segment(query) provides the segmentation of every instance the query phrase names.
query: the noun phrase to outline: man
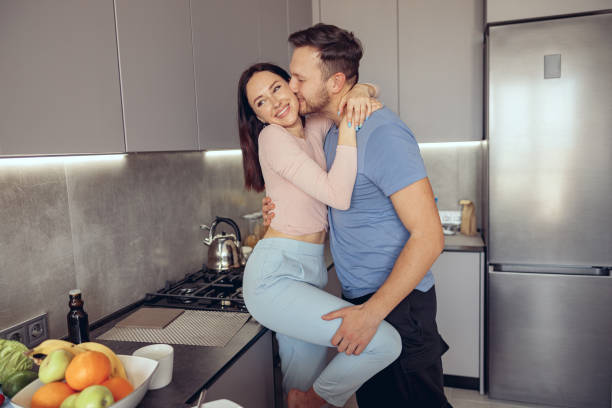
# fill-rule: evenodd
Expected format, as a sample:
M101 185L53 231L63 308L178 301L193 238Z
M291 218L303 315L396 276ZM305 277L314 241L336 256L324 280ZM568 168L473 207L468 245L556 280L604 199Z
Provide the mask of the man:
M322 317L326 320L341 318L343 322L331 341L340 353L359 354L370 341L381 321L385 319L397 329L402 338L402 353L397 360L363 385L356 394L359 407L449 407L443 391L441 355L449 348L438 333L435 320L436 302L433 274L429 269L444 248L444 238L432 191L417 144L411 132L401 120L386 107L370 115L357 134L358 154L358 170L350 209L345 211L329 208L330 245L344 298L355 305L332 312ZM289 41L295 47L290 65L290 87L296 94L300 104L300 114L320 113L333 120L338 125L340 118L339 106L342 98L358 80L358 69L362 51L360 43L351 33L331 25L317 24L311 28L291 34ZM327 134L324 147L329 171L334 159L338 136L336 125ZM264 205L264 214L269 206Z

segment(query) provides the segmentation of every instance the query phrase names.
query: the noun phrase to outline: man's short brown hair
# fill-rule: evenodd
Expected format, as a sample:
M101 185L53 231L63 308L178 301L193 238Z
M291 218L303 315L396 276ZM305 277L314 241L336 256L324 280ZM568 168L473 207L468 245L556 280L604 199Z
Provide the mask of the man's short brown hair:
M359 62L363 55L363 51L361 43L354 35L353 33L333 25L319 23L307 29L290 34L289 42L295 47L311 46L319 50L319 55L321 62L321 69L325 80L338 72L342 72L346 76L347 80L351 85L358 82L359 76Z

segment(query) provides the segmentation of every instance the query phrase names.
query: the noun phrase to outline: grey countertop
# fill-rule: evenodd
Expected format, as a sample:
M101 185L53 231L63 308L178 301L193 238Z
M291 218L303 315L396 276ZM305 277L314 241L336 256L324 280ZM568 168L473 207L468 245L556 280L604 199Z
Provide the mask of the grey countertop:
M480 235L472 236L467 236L460 233L455 234L457 235L445 235L445 246L444 251L461 252L483 252L485 249L485 245L483 240Z
M189 404L185 402L196 400L201 390L207 388L253 344L268 330L251 318L228 343L225 347L190 346L173 344L174 352L173 377L170 385L158 390L149 390L138 407L157 408L166 407L180 408L194 406L194 403ZM137 349L149 343L97 340L96 337L109 330L120 320L141 306L137 303L128 309L114 314L111 320L106 322L101 326L91 331L91 340L105 344L118 354L130 354Z

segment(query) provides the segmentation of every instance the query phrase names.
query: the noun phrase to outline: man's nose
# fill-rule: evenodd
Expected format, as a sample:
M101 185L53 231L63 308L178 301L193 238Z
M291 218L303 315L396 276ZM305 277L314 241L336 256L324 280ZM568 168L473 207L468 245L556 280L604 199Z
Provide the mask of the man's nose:
M297 80L293 77L291 77L289 83L290 89L295 93L297 93L298 89L297 84Z

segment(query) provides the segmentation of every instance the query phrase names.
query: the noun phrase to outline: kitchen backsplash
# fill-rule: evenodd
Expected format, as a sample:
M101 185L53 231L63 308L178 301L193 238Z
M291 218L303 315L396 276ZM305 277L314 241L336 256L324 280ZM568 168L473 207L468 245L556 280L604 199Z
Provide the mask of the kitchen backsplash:
M76 287L81 288L91 322L141 298L145 293L159 289L168 280L177 280L201 267L206 254L199 225L210 222L215 215L233 218L246 234L246 224L240 215L260 210L262 194L244 191L241 156L235 153L180 152L131 154L112 161L77 161L57 159L42 163L26 164L10 159L0 159L0 284L3 289L0 304L0 330L44 312L49 312L50 336L59 337L66 335L67 292ZM458 209L458 199L473 200L480 215L482 188L482 147L480 143L441 145L422 145L421 149L440 209Z
M260 209L261 195L243 192L240 157L207 159L202 152L131 154L118 160L106 161L72 162L59 159L22 165L12 159L0 161L0 286L3 290L0 303L0 330L46 311L49 313L50 335L56 337L65 335L68 291L78 286L81 290L91 322L141 298L145 292L160 289L167 279L176 280L199 269L205 261L206 249L201 240L204 236L198 225L209 222L215 214L233 217Z
M438 210L460 210L459 200L464 199L472 200L476 209L478 229L482 227L484 175L483 171L485 152L485 142L462 142L458 143L429 143L420 145L421 152L434 193L438 199Z

